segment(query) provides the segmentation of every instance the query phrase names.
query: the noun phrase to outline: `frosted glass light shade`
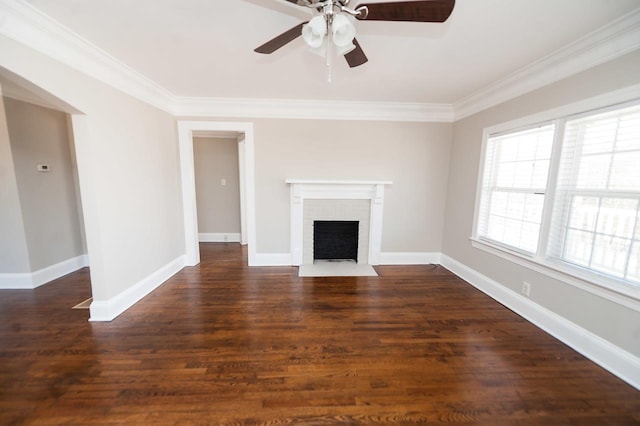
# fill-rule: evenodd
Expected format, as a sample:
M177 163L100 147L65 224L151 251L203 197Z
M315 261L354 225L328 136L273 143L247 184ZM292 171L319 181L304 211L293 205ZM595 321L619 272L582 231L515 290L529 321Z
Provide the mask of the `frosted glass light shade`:
M351 45L354 38L356 34L356 29L352 22L344 15L339 14L334 16L332 25L332 29L333 41L336 46L341 47L347 47Z
M308 23L303 26L302 31L302 36L305 42L312 48L316 49L321 47L325 38L327 34L327 29L326 22L324 17L319 15L311 19Z
M350 19L346 16L342 14L335 14L332 19L331 30L331 40L336 47L336 51L339 55L343 55L355 49L353 42L356 34L356 28ZM313 18L306 24L302 27L302 36L304 40L311 48L314 53L324 56L327 50L327 23L323 15L318 15Z

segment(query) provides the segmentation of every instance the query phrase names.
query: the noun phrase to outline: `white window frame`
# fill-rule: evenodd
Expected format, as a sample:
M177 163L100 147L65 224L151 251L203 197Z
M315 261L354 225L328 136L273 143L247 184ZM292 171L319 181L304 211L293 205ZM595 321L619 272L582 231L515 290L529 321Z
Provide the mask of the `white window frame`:
M567 263L551 259L546 257L553 205L562 149L561 145L566 121L580 115L599 112L607 108L621 108L640 103L640 84L578 102L490 127L484 128L478 173L472 234L470 240L473 247L489 253L552 278L621 304L640 312L640 286L636 285L590 270L572 266ZM556 123L556 133L552 153L538 246L536 253L530 254L479 237L478 230L487 141L489 137L511 132L515 132L549 122Z
M495 133L484 132L481 159L481 173L478 180L478 187L477 202L474 219L474 235L477 240L518 253L524 256L529 257L540 251L540 242L542 239L544 228L545 209L547 205L546 201L544 202L542 216L539 233L538 246L533 253L521 248L493 240L488 237L480 236L478 231L480 226L479 221L482 200L483 184L487 152L487 146L490 138L504 136L513 133L523 132L537 128L552 125L555 132L550 161L553 161L556 147L556 140L558 132L558 120L548 120L546 121ZM549 175L547 178L547 185L543 194L546 200L548 196L549 186ZM553 165L550 164L550 170Z

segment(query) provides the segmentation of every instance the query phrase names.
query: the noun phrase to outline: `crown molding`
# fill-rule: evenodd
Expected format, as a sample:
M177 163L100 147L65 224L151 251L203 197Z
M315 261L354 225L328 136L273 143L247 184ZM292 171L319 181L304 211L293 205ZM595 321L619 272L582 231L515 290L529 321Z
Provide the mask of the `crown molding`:
M0 30L1 34L144 102L177 116L204 117L304 118L309 119L370 120L434 122L453 122L453 110L450 105L414 103L400 103L291 100L256 99L194 98L176 96L166 89L120 61L34 7L22 0L0 0Z
M372 120L418 122L453 122L621 56L640 48L640 8L601 28L565 47L452 104L297 100L179 97L107 53L59 23L23 0L0 0L0 33L22 44L129 95L178 117L238 117L339 120Z
M29 4L22 0L0 0L0 34L1 34L89 76L113 87L133 97L166 111L170 110L173 103L174 96L164 88L107 53Z
M443 104L339 101L307 100L255 99L209 98L188 98L182 97L177 99L172 113L179 117L207 117L216 116L228 118L244 117L296 119L350 120L404 121L409 122L453 122L453 110L451 105Z
M489 108L596 66L615 59L640 48L640 8L633 11L543 58L476 92L454 103L454 122Z

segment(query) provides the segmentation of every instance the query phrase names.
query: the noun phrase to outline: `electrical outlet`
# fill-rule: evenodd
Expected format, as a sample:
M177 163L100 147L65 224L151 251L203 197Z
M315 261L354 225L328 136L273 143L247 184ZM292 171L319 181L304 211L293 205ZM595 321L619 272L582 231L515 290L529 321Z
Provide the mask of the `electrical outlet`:
M531 288L531 284L525 281L523 281L522 286L522 292L525 296L529 297L530 296Z

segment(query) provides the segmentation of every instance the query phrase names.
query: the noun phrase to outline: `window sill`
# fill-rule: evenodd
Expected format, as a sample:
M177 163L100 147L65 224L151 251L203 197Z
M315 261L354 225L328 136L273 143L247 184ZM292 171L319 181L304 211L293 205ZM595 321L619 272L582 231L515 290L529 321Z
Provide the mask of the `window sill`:
M558 263L536 258L522 254L477 238L471 237L470 240L473 247L484 251L544 275L593 294L604 298L634 310L640 313L640 287L607 279L596 274L587 273Z

